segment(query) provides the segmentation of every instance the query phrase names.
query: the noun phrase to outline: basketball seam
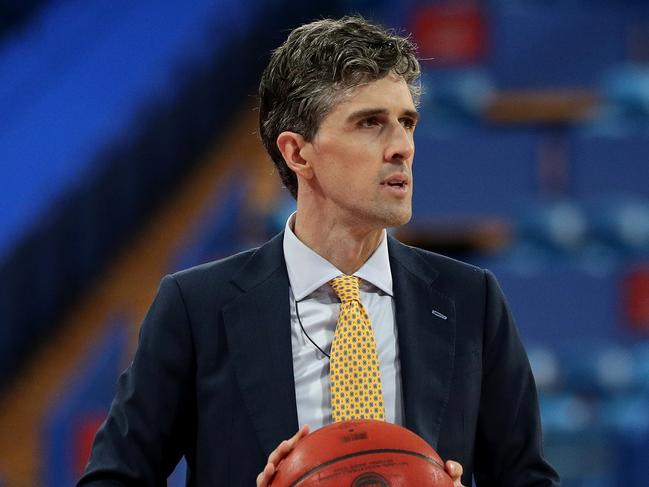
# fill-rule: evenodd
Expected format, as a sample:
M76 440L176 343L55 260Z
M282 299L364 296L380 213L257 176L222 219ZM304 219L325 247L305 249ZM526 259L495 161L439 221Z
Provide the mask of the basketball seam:
M361 452L356 452L340 456L323 463L305 473L290 485L290 487L294 487L314 473L332 464L343 460L357 456L368 455L376 453L398 453L417 457L421 458L441 469L444 470L444 467L435 460L423 454L406 450L396 449L383 449L365 450Z

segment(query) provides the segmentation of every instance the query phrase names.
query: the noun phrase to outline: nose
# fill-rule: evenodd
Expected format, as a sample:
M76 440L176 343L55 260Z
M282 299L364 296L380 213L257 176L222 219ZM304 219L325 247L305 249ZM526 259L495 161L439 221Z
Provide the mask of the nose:
M400 123L391 130L384 156L386 162L401 161L411 160L414 153L414 143L412 131L408 130Z

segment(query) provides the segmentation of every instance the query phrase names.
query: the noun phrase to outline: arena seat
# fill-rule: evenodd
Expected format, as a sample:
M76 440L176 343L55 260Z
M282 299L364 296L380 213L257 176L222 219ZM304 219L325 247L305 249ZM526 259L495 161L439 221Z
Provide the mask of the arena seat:
M536 167L536 153L540 136L534 132L523 129L497 132L487 130L469 129L441 135L427 130L424 124L416 134L417 153L414 168L413 223L438 219L472 219L499 216L513 219L521 204L532 199L538 190Z
M612 64L625 60L626 36L633 17L622 9L603 3L593 5L577 2L556 2L550 7L541 2L497 2L489 14L489 67L498 87L505 89L517 89L587 87L595 87L603 69Z
M618 277L619 269L604 267L598 272L589 272L581 268L576 264L563 261L548 261L540 268L519 267L505 258L483 259L479 264L488 267L496 276L507 297L524 340L531 342L543 343L554 347L568 343L574 345L582 342L585 336L598 340L617 340L624 337L625 331L620 325Z
M649 136L635 135L603 136L583 134L577 134L572 138L571 183L571 194L576 198L582 199L587 201L607 197L625 197L623 196L649 198L649 164L647 164L647 155L649 151Z

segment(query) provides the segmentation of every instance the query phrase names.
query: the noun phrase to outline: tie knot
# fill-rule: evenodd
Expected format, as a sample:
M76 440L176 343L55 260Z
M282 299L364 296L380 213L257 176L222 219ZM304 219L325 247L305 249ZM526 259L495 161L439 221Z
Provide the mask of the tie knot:
M342 303L355 300L360 302L360 297L359 278L355 276L341 275L331 280L330 284Z

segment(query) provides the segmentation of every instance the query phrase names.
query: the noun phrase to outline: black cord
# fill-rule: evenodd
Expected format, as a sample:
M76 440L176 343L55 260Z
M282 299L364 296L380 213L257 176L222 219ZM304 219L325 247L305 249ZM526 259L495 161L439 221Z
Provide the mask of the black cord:
M305 330L301 321L301 320L298 308L298 302L294 295L293 296L295 303L295 308L298 321L301 328L304 334L311 343L324 355L329 359L330 355L328 354L314 342Z

